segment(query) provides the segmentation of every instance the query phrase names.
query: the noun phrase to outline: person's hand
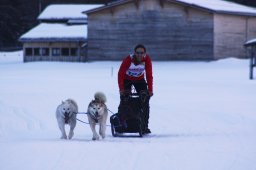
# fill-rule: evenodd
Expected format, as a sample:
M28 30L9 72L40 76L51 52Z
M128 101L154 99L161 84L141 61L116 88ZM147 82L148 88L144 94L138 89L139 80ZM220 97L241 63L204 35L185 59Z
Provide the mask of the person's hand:
M153 92L149 91L149 96L152 97L153 96Z
M124 90L120 90L119 92L122 97L125 93L125 91Z

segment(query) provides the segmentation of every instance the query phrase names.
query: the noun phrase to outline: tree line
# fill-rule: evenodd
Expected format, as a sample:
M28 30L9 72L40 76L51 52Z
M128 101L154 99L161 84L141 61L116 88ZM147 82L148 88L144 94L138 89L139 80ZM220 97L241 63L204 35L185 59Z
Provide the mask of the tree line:
M114 0L1 0L0 3L0 50L12 50L16 49L21 48L21 43L17 41L19 37L26 32L38 24L37 18L41 11L50 4L106 4ZM227 0L242 4L256 7L256 1L248 0Z
M226 0L229 1L234 2L245 5L249 6L256 7L256 1L250 0Z
M20 36L38 24L37 18L42 10L50 4L106 4L112 0L1 0L0 3L0 51L7 50L13 50L21 48L21 44L18 40Z

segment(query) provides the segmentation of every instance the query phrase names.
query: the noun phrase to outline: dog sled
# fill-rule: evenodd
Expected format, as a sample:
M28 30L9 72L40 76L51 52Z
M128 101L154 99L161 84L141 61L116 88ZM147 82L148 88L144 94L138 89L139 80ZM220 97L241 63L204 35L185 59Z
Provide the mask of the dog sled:
M136 93L133 93L129 92L122 96L121 99L120 105L118 109L118 113L115 114L110 117L111 129L112 135L113 137L117 137L126 136L125 133L138 133L141 138L144 135L146 114L144 113L149 110L147 110L147 105L149 101L149 96L147 92L141 92L140 94Z

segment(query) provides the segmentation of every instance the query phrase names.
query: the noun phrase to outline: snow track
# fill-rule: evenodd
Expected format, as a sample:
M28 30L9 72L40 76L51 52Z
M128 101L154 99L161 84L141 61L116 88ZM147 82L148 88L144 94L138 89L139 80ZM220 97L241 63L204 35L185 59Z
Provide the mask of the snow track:
M29 170L68 170L72 169L79 170L89 169L100 170L112 169L125 170L146 170L150 169L171 170L255 170L256 152L256 116L255 112L256 90L256 81L248 81L248 60L229 59L211 62L153 62L154 82L154 95L151 100L150 127L153 133L142 138L138 137L111 137L111 128L107 126L107 135L104 140L92 141L92 135L89 125L77 122L74 138L70 140L59 140L60 135L55 116L55 110L62 100L69 98L75 99L78 104L80 112L85 112L96 91L103 91L108 98L107 107L115 113L119 103L119 97L116 77L120 62L65 63L57 62L42 62L22 63L21 60L9 59L0 56L0 159L1 169L8 170L24 169ZM86 115L78 115L79 119L87 121ZM21 57L16 53L9 57ZM114 75L111 74L113 68Z

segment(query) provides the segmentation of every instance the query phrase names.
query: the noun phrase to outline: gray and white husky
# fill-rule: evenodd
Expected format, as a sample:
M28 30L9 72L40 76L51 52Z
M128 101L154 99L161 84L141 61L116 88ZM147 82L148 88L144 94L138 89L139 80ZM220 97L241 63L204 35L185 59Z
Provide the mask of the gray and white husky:
M88 119L93 135L92 140L99 140L99 136L100 135L103 139L105 138L106 128L106 123L108 115L107 107L105 103L106 103L106 98L105 94L101 92L97 92L94 96L95 99L90 102L88 108L87 113ZM96 126L97 122L99 125L99 135L97 133L96 130Z
M76 115L78 111L78 107L76 102L72 99L68 99L64 101L57 107L56 112L56 116L59 128L61 132L61 139L67 139L67 136L65 130L65 124L68 124L70 127L69 136L68 134L68 139L70 139L73 137L74 133L74 129L76 125Z

